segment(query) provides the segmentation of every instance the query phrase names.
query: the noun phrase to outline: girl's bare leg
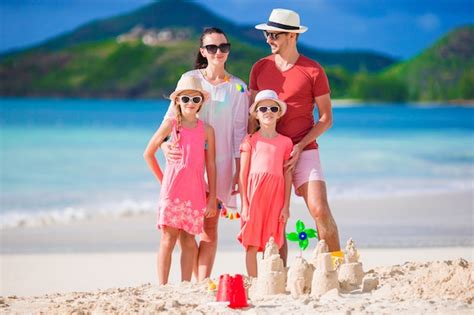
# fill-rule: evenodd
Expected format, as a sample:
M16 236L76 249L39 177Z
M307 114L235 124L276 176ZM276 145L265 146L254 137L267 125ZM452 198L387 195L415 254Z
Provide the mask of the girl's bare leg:
M197 257L198 249L196 241L195 236L184 231L181 231L179 239L179 242L181 250L181 281L191 281L194 266L197 264Z
M169 275L173 250L180 232L179 229L163 226L161 238L160 245L157 257L157 263L158 283L161 285L167 283Z
M216 254L217 249L218 233L218 228L219 212L214 217L204 218L204 231L200 235L200 241L198 250L197 267L195 271L197 270L197 278L199 282L205 279L210 277L212 270Z
M257 277L257 256L258 248L254 246L248 246L246 252L246 262L247 272L249 277Z

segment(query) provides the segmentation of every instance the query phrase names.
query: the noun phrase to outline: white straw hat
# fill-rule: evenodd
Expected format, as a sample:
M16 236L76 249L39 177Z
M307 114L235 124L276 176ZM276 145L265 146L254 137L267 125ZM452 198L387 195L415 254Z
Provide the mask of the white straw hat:
M295 12L291 10L283 9L273 9L267 23L260 24L255 26L256 29L270 31L279 31L295 33L302 33L306 32L308 28L300 25L300 19L299 15Z
M200 80L192 76L184 76L186 77L181 77L177 84L175 91L171 93L170 98L173 103L175 99L178 94L184 91L188 90L192 90L200 92L203 96L204 98L202 103L206 102L209 98L209 93L203 89Z
M287 104L279 99L277 94L275 91L271 90L263 90L259 92L258 92L255 98L255 99L254 103L250 106L249 111L251 114L255 112L258 103L264 100L271 100L275 102L280 106L281 112L281 116L283 116L286 112L287 108Z

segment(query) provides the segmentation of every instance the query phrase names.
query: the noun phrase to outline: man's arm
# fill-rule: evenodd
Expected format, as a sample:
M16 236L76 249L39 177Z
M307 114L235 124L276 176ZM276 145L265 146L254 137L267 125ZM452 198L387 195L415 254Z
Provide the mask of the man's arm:
M290 169L293 169L301 153L306 146L314 141L318 138L327 130L332 127L333 120L332 111L332 107L331 103L330 94L328 93L315 98L316 105L318 108L319 118L317 122L307 134L303 138L300 142L294 145L293 150L291 154L291 159L284 165Z
M314 141L326 131L332 127L333 120L332 109L330 94L326 94L315 98L315 101L318 108L319 118L317 122L301 141L297 144L301 144L303 148Z

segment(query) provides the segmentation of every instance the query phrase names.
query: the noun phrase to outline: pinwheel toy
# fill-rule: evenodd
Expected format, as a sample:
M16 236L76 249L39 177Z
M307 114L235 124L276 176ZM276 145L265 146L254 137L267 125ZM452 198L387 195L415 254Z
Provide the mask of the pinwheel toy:
M304 224L301 220L297 220L296 225L296 232L286 233L286 237L289 241L298 242L301 251L305 250L308 247L310 238L314 238L319 239L318 234L316 230L311 228L306 229Z

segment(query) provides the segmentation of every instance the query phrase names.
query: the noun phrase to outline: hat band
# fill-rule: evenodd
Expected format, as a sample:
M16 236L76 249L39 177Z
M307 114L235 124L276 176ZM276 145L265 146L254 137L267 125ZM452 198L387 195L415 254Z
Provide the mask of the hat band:
M267 25L270 26L275 27L287 30L299 30L300 28L301 27L287 25L275 22L269 21L268 20Z

